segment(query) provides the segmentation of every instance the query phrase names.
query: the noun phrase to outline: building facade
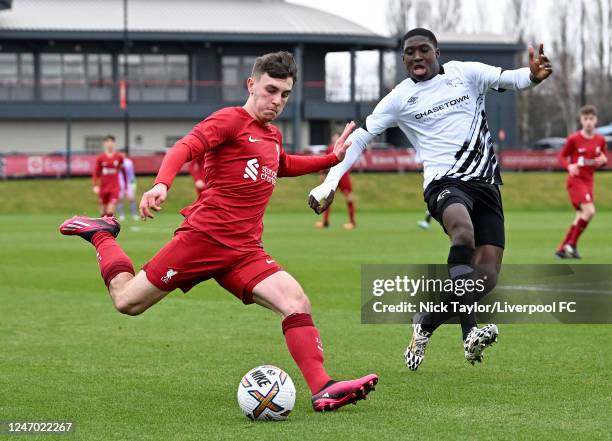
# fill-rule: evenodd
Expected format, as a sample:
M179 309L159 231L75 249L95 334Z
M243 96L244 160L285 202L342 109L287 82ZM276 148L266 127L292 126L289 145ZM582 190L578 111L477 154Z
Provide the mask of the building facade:
M255 58L263 53L284 50L294 53L300 69L299 78L287 108L278 121L287 150L299 150L309 144L325 144L334 126L346 121L365 117L385 92L383 53L396 50L398 40L378 35L338 16L279 0L173 0L17 0L4 2L0 13L0 152L61 152L67 149L92 153L100 149L102 136L113 133L121 146L128 144L131 151L161 151L169 147L203 118L221 107L243 104L247 96L245 82ZM513 69L521 45L506 41L455 41L439 39L444 58L479 60ZM516 140L516 96L510 93L489 100L489 120L493 130L504 126L508 146ZM361 51L376 51L376 91L361 97L356 86L356 55ZM325 60L328 54L347 52L348 94L340 98L332 93ZM390 131L389 140L400 145L406 142L400 134Z

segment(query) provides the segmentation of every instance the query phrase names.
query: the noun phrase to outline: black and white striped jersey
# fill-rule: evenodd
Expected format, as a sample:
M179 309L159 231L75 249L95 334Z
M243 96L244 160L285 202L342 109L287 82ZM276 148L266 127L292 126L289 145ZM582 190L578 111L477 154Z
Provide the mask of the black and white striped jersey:
M498 163L494 151L485 113L485 95L489 89L524 89L535 85L530 81L528 68L502 72L501 68L475 62L463 62L451 61L442 66L441 73L426 81L416 82L409 78L399 84L379 102L372 114L367 117L365 126L356 130L350 138L355 146L363 150L372 139L390 127L399 127L416 149L424 167L424 188L433 180L449 177L466 181L470 180L495 184L501 183ZM342 163L337 166L340 173L344 167ZM330 174L333 180L335 173L333 168ZM347 151L347 161L352 159Z

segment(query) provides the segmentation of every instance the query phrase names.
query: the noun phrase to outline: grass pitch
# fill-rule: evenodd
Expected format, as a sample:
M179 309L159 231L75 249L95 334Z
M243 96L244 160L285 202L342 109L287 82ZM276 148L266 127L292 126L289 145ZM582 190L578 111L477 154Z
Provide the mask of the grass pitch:
M464 362L459 325L442 326L431 341L425 362L416 374L404 368L402 354L411 334L407 326L360 324L360 264L365 263L444 263L448 241L436 224L426 233L415 226L422 212L358 212L358 229L344 231L345 209L338 198L329 231L312 228L315 218L309 211L289 212L276 206L266 218L265 249L301 282L312 301L314 318L323 336L328 372L340 379L377 371L381 381L369 400L331 414L314 414L307 386L286 350L277 316L255 305L246 307L211 281L199 285L187 295L176 292L139 317L122 316L114 310L100 278L93 248L79 238L60 237L56 227L68 214L60 211L33 215L1 214L0 344L0 420L74 420L78 431L67 439L99 440L308 439L500 439L581 440L608 439L612 430L611 326L599 325L500 325L500 342L487 352L483 365L472 366ZM258 364L274 364L288 371L297 386L297 403L288 421L280 423L251 423L240 412L235 396L241 375ZM552 253L572 217L570 211L535 211L511 210L507 212L507 263L554 263ZM125 222L119 240L138 268L170 237L181 218L170 210L148 223ZM612 263L611 232L612 213L602 208L579 244L585 263Z

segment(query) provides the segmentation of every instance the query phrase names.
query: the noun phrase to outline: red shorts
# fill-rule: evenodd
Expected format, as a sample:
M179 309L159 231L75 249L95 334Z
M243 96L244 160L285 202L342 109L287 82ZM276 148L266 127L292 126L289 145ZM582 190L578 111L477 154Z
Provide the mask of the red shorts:
M116 203L118 201L120 189L116 188L107 189L101 188L98 197L100 204L105 205L112 203Z
M282 269L262 248L247 252L234 250L219 243L206 234L185 223L175 232L173 239L162 248L143 268L149 281L160 290L169 291L179 288L185 293L200 282L213 278L224 288L232 293L246 304L253 303L253 288L261 281Z
M593 184L585 181L581 179L569 179L566 186L569 196L570 200L575 209L579 210L581 204L589 203L593 203L594 201Z
M338 187L344 194L352 192L352 185L350 177L350 173L345 173L342 177L339 182Z

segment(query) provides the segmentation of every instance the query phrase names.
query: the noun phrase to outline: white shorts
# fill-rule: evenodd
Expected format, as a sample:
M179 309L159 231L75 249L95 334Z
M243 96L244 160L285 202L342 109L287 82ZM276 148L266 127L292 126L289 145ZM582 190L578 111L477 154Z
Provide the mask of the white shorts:
M136 192L136 182L128 184L127 192L123 187L120 190L119 199L123 199L127 197L128 199L133 200L135 196Z

